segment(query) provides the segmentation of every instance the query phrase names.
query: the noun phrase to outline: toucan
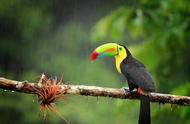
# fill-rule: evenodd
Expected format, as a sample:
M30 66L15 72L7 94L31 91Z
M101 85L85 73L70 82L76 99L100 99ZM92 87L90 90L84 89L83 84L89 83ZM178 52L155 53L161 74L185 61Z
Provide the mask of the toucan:
M140 97L140 112L139 117L138 124L149 124L151 123L150 110L150 101L148 95L142 94L145 93L154 92L155 90L155 85L154 81L144 65L140 61L133 57L131 53L128 48L123 45L121 45L114 43L106 43L96 48L92 53L90 57L90 60L91 62L98 58L102 58L106 56L114 56L115 58L115 63L117 71L125 76L127 80L129 88L122 88L121 87L122 91L129 92L131 92L135 90L139 93Z

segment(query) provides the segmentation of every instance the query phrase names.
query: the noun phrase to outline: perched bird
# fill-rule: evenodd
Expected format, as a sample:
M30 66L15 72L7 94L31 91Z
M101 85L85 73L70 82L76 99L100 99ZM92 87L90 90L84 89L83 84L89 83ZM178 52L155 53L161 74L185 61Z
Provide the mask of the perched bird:
M125 46L114 43L106 43L96 48L92 53L90 57L90 60L93 61L98 58L102 58L105 56L114 56L115 58L115 62L116 68L118 72L123 74L126 78L128 82L129 89L124 88L125 90L125 92L130 92L134 90L135 89L137 89L137 91L140 95L140 111L138 124L149 124L151 123L150 112L150 104L149 97L145 95L142 94L142 92L153 92L155 91L155 87L154 82L150 74L142 63L133 57L129 50Z

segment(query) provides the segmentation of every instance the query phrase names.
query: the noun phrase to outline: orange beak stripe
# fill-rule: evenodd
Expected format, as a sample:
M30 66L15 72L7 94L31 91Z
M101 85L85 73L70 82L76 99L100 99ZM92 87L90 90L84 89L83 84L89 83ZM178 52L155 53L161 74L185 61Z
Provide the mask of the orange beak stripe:
M115 51L115 48L111 48L105 51L103 52L111 52Z

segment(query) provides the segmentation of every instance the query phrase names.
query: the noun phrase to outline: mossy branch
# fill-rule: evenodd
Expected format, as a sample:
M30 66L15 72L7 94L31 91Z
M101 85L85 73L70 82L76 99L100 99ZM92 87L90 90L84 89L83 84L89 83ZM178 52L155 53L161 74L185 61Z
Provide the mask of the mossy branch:
M125 94L119 89L115 88L109 88L93 86L77 85L73 85L61 84L60 87L64 93L64 94L79 95L90 96L103 97L107 97L123 99L134 99L138 100L139 98L139 94L136 92L129 93ZM21 93L35 94L35 88L39 88L43 86L43 83L34 83L26 81L17 81L8 79L1 77L0 78L0 88L2 89L14 91L23 92ZM170 94L152 93L145 94L149 96L151 102L164 103L174 104L179 105L183 105L190 106L190 97L186 96L172 95ZM28 88L30 87L36 87L34 88Z

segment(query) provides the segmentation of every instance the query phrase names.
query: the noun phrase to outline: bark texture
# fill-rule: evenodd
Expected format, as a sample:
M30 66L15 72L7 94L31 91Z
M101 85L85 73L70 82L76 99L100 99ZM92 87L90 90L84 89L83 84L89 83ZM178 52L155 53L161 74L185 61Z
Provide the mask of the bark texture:
M60 91L64 92L64 94L79 95L89 96L104 97L109 97L123 99L132 99L139 100L139 95L137 92L125 93L127 94L123 93L120 89L113 88L109 88L93 86L77 85L73 85L61 84L60 87ZM26 81L17 81L8 79L1 77L0 78L0 87L1 89L14 91L31 94L35 94L36 93L34 89L37 88L41 88L43 87L43 83L34 83ZM179 105L184 105L189 106L190 104L190 97L186 96L181 96L177 95L165 94L157 93L151 92L153 93L146 93L143 95L148 95L151 102L164 103L174 104ZM35 88L30 88L33 87Z

